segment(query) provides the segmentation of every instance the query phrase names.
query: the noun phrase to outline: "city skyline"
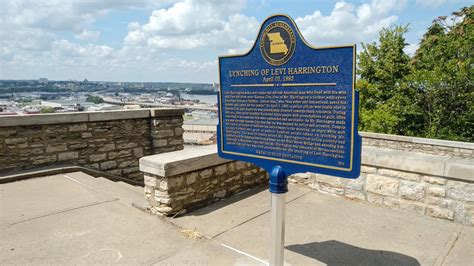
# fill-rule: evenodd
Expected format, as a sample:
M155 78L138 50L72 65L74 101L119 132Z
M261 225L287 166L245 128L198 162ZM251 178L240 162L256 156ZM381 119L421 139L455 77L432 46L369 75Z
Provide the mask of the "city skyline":
M49 1L45 3L18 0L1 3L0 79L36 79L44 77L53 80L79 80L153 82L183 82L212 83L217 82L217 56L245 52L253 45L260 24L269 14L286 13L295 20L304 37L314 46L353 43L359 44L377 40L379 30L384 27L409 24L410 31L406 35L406 53L413 54L420 39L433 19L442 15L448 16L453 12L470 3L466 1L421 0L413 1L294 1L287 3L272 1L196 1L192 0L176 1L169 0L165 1L144 0L136 1Z

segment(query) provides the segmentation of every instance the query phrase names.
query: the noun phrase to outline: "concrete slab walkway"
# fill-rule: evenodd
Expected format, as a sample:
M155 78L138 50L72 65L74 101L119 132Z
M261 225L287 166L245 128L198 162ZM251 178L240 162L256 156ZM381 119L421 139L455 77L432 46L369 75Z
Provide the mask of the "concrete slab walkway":
M79 172L32 179L0 185L0 264L33 264L70 263L188 265L265 265L268 260L269 218L270 199L268 191L261 188L254 189L179 217L171 218L162 218L150 215L132 206L142 204L143 196L142 188L90 176ZM409 214L321 194L300 186L291 186L287 198L287 219L285 263L292 265L473 265L474 251L474 228L424 216Z

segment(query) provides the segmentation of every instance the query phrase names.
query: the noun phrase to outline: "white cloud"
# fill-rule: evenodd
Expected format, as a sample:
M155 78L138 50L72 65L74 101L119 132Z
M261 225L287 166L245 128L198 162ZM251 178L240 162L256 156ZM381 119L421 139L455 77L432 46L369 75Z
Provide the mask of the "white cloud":
M0 12L0 78L18 77L23 78L27 74L59 79L69 78L99 80L110 79L155 80L181 80L200 82L217 81L217 68L216 55L228 53L240 53L248 51L252 46L261 22L254 17L244 14L247 1L195 0L54 0L43 1L29 0L10 0L2 2ZM374 41L380 28L392 25L398 19L393 13L404 6L405 0L400 1L390 0L385 1L373 0L372 2L355 5L344 2L336 3L331 13L325 14L318 10L307 16L295 18L305 38L315 45ZM101 34L94 23L114 10L141 8L145 6L153 8L148 19L144 23L134 22L128 23L128 31L121 44L101 45Z
M419 44L418 43L408 44L404 49L404 52L410 56L414 56L416 52L416 51L419 47Z
M157 70L162 71L182 71L187 72L185 71L201 72L215 69L217 72L217 61L213 60L210 61L200 62L192 60L187 60L179 58L171 58L160 63Z
M373 40L381 29L389 26L396 22L398 17L394 15L389 15L394 11L399 10L405 6L406 1L388 0L384 1L374 0L369 4L365 3L357 6L342 1L336 3L330 15L325 16L318 10L310 15L295 19L305 38L315 45L326 44L335 44L359 42L365 42Z
M192 34L196 32L208 32L217 28L221 27L225 19L231 15L242 10L245 6L245 1L240 0L236 1L204 0L185 0L175 4L167 9L161 9L153 11L148 23L143 26L143 30L148 33L164 35L173 35Z
M60 40L54 42L52 52L58 55L69 57L85 57L100 58L109 57L113 55L114 49L108 46L104 45L96 45L90 44L86 45L82 45L75 43L73 43L67 40Z
M224 1L210 1L184 0L173 5L166 9L161 9L153 11L147 23L141 24L134 22L129 24L129 31L124 40L125 44L131 46L140 46L150 49L172 49L185 50L206 47L213 49L218 49L232 53L241 53L248 50L252 46L260 23L253 17L240 14L244 6L244 2L234 2L230 4ZM389 0L385 1L374 0L369 4L365 3L357 6L341 1L336 3L334 8L328 16L323 15L319 10L308 16L296 18L297 23L306 38L315 44L337 44L351 42L372 41L383 27L388 27L397 21L398 17L390 14L405 7L406 1ZM199 14L199 19L196 19L196 14Z
M202 47L234 49L238 49L251 43L251 39L255 38L256 33L259 24L255 18L246 16L239 13L245 6L245 1L234 1L230 2L214 0L207 1L189 0L176 3L167 9L161 9L153 11L147 23L141 25L135 22L129 24L129 31L124 40L126 45L134 46L139 45L151 48L172 49L192 49ZM195 17L199 14L198 18Z
M151 0L139 0L135 1L129 0L83 0L79 1L71 0L50 0L46 1L26 0L11 0L7 1L2 1L0 7L0 43L0 58L4 61L13 61L17 63L23 61L34 62L41 61L44 56L53 53L54 43L63 38L62 34L67 33L72 33L75 38L86 41L96 41L100 36L100 32L88 30L86 29L99 18L114 10L128 8L137 8L143 6ZM3 69L4 62L0 62ZM42 67L41 63L38 67Z
M46 1L26 0L10 0L0 2L0 78L21 77L27 73L37 73L49 68L51 74L65 70L64 66L76 64L78 66L85 65L90 66L93 72L100 72L105 68L101 65L111 64L115 60L113 56L115 52L112 48L105 45L98 45L90 44L80 45L64 39L64 33L71 34L76 38L87 42L97 40L100 36L100 32L87 30L97 19L106 15L113 10L129 8L138 8L146 4L150 0L139 0L135 1L127 0L83 0L79 1L71 0L50 0Z
M100 32L98 31L90 31L85 29L80 33L75 35L76 38L81 40L92 41L96 41L98 40L100 36Z
M147 0L82 0L78 1L74 0L50 0L46 1L26 0L9 0L7 1L2 1L2 11L0 13L0 20L2 28L11 25L18 27L39 28L48 30L71 31L78 33L99 18L104 16L112 10L131 8L145 7Z

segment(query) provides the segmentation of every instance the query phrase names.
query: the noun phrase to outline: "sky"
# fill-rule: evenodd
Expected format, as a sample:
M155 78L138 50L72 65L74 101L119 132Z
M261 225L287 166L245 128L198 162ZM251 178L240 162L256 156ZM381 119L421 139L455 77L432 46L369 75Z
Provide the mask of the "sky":
M245 52L252 47L259 28L264 19L273 14L282 13L290 15L296 22L305 39L314 46L356 43L361 50L360 43L376 42L381 28L397 25L409 25L410 31L405 35L407 44L405 51L413 55L421 38L433 20L440 15L449 16L452 12L473 4L472 0L352 0L342 1L320 0L273 0L239 0L233 1L215 0L17 0L0 0L0 79L36 79L44 77L53 80L135 81L142 82L187 82L210 83L218 81L217 56Z

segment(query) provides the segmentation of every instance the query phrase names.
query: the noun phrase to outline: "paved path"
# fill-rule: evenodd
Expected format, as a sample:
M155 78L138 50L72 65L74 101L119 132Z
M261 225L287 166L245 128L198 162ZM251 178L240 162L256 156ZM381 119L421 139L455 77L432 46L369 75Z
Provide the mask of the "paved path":
M142 188L100 178L94 178L82 173L68 173L0 185L0 264L99 263L112 263L178 265L186 264L197 265L264 265L268 259L269 215L269 195L267 191L255 189L171 220L150 215L132 206L144 204ZM474 251L474 228L466 227L442 220L400 212L317 193L298 186L291 186L287 198L287 220L285 262L290 265L473 265Z

